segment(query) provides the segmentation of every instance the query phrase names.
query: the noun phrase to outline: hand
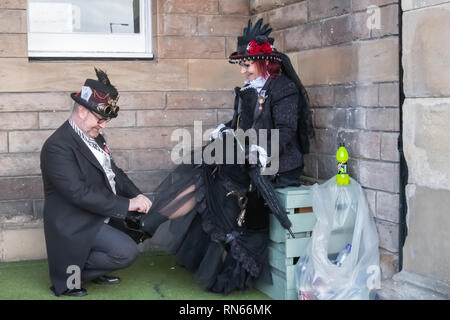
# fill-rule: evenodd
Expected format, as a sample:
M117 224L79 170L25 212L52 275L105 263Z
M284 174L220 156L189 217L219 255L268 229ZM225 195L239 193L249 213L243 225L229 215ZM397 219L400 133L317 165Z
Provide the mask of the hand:
M131 199L130 200L129 209L127 210L132 211L138 211L136 212L147 214L150 209L152 205L152 202L145 196L141 194L136 197Z
M224 124L221 124L217 126L217 128L212 131L209 138L210 141L217 139L217 138L223 129L226 128Z
M140 194L136 197L142 199L145 203L148 210L146 211L148 212L152 206L152 203L150 199L144 195L142 194Z
M267 151L263 148L257 145L251 145L250 147L249 162L251 163L255 163L259 162L262 168L266 168L268 161ZM258 152L257 159L255 159L255 153Z

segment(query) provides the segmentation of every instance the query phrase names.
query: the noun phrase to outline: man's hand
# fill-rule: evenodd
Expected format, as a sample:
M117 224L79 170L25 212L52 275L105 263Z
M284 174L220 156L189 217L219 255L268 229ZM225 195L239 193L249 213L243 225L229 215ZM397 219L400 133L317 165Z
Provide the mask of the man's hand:
M147 210L146 214L149 211L152 206L152 203L150 199L144 195L142 194L140 194L136 197L142 199L144 201L146 205Z
M128 211L138 211L136 212L147 214L150 209L152 205L152 203L147 197L140 193L137 197L130 199L130 202Z

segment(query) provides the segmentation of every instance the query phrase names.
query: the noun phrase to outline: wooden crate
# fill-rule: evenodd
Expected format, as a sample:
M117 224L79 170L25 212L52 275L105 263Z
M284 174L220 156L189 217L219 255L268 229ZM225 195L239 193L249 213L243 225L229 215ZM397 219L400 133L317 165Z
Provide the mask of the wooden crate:
M257 287L259 290L275 300L297 300L298 298L297 289L288 289L286 286L286 280L285 275L276 270L272 270L272 284L258 283Z
M289 187L276 190L292 224L291 229L295 236L294 239L287 230L282 227L276 218L272 214L270 217L269 263L271 267L272 278L273 284L257 283L257 288L272 298L279 300L293 300L298 299L295 280L295 265L300 257L304 255L314 227L316 219L312 211L311 186L303 186L299 187Z

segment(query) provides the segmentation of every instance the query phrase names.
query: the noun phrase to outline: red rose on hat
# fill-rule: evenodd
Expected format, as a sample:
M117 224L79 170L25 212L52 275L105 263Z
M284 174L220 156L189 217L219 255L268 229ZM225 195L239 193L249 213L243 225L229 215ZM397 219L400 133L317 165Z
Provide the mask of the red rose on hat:
M248 53L253 55L258 54L268 54L272 53L272 48L269 42L268 41L263 43L260 45L254 40L253 40L249 43L248 48Z

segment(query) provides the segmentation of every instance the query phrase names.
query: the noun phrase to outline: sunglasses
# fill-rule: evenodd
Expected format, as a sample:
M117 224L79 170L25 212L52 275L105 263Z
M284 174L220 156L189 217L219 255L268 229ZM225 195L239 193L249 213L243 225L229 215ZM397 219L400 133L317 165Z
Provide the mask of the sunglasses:
M102 124L107 123L112 120L110 119L112 118L106 118L100 117L100 118L95 114L97 113L95 113L90 110L89 111L90 113L94 115L94 116L97 120L97 124Z

